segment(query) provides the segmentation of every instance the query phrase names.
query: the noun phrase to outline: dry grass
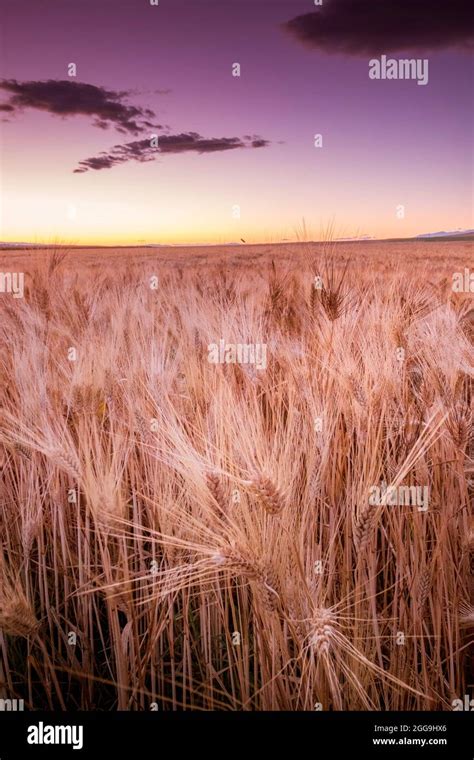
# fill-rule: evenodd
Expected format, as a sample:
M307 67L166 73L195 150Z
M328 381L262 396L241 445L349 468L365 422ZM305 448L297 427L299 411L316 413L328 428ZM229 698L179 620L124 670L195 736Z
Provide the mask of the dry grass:
M135 709L263 710L362 709L386 710L447 709L468 690L468 649L473 623L473 526L470 512L473 490L473 298L449 292L446 261L438 279L420 261L358 268L355 262L304 251L292 261L275 250L275 263L261 255L257 265L234 260L227 269L210 259L156 265L151 257L96 256L93 264L42 252L23 257L28 274L24 301L0 294L0 696L22 697L30 708ZM222 338L231 343L267 343L268 367L209 364L206 347ZM368 503L369 488L380 483L429 486L429 509ZM315 295L311 284L319 273L325 288ZM157 291L148 286L153 273L160 279ZM67 360L70 347L77 349L77 361Z

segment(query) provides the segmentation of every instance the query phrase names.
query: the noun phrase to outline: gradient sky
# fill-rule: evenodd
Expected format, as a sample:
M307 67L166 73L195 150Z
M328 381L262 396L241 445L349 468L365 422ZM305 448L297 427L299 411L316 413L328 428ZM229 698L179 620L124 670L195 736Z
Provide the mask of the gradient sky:
M316 12L312 0L160 0L157 7L145 0L4 0L0 61L2 81L15 80L21 93L24 83L67 80L129 95L119 102L155 112L147 121L163 126L159 131L144 126L138 134L121 133L113 121L100 129L89 115L73 114L63 117L28 104L8 110L13 92L0 88L0 103L8 107L0 114L2 189L0 240L97 244L120 244L246 241L253 242L293 239L303 220L313 238L333 220L340 236L406 237L432 231L472 228L472 71L460 30L454 28L451 46L435 43L436 50L395 53L389 27L386 48L377 38L373 45L392 58L420 57L429 59L429 85L420 87L415 81L372 81L368 75L369 52L348 50L346 41L337 53L338 30L323 43L305 44L281 25L300 15ZM203 139L239 138L242 147L226 150L163 152L150 162L125 161L114 166L75 173L80 163L115 146L146 139L155 131L160 137L196 133ZM367 6L367 0L332 0L336 7ZM241 63L241 78L232 77L232 63ZM314 133L323 134L323 148L314 148ZM69 79L67 66L74 61L78 77ZM396 218L397 205L405 206L405 219ZM241 219L231 217L234 204L240 205ZM429 32L431 3L426 3L426 21ZM250 147L256 136L266 143L260 147ZM352 35L350 18L345 31Z

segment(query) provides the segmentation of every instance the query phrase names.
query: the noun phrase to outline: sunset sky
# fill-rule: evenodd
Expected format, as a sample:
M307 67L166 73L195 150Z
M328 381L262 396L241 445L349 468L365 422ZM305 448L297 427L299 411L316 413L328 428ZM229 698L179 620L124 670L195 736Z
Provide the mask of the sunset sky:
M311 0L161 0L156 7L143 0L4 0L0 63L0 107L2 195L0 241L118 244L248 241L253 242L293 239L303 219L314 236L332 220L341 236L405 237L433 231L472 228L472 132L473 122L468 3L464 1L326 0L321 8ZM412 80L370 80L369 59L382 56L429 59L429 83L422 87ZM323 134L323 148L314 148L314 134ZM158 134L159 150L149 147L151 134ZM69 63L76 63L77 77L67 76ZM232 77L232 64L241 65L241 77ZM398 205L405 206L405 219L397 218ZM240 219L233 218L233 206L240 206Z

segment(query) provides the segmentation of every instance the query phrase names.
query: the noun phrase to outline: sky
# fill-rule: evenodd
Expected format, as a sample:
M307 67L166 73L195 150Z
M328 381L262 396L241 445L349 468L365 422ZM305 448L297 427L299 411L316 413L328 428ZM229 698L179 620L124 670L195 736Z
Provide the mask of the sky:
M153 243L275 242L300 236L303 225L314 240L331 223L341 236L406 237L442 230L473 228L472 138L472 24L467 0L324 0L320 7L312 0L158 0L158 5L142 0L3 0L3 20L0 45L0 161L1 175L0 240L93 245L135 245ZM386 58L428 60L428 83L420 86L415 79L371 79L370 60ZM322 146L315 147L315 135L322 135Z

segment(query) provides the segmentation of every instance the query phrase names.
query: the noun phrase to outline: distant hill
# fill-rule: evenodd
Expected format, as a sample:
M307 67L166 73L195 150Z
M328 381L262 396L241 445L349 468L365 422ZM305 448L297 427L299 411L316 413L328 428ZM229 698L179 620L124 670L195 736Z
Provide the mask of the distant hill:
M372 236L366 235L361 235L363 236L349 237L344 237L336 238L336 242L352 242L373 240L377 239Z
M474 229L468 230L442 231L431 233L426 233L416 236L417 239L424 238L451 238L468 237L474 235Z
M0 242L0 249L3 248L35 248L37 247L39 248L46 247L41 244L36 244L28 242Z

